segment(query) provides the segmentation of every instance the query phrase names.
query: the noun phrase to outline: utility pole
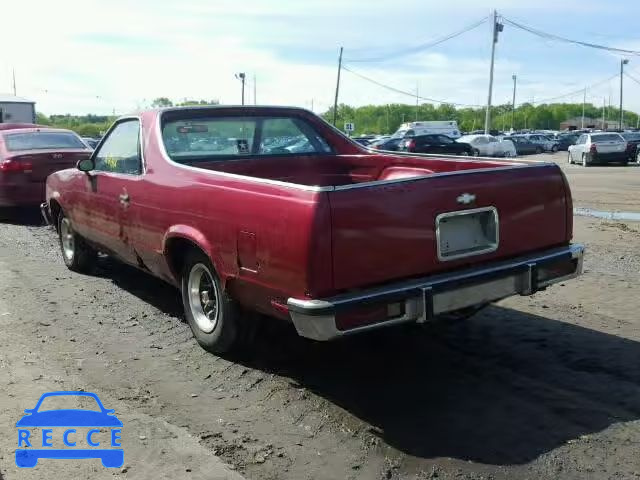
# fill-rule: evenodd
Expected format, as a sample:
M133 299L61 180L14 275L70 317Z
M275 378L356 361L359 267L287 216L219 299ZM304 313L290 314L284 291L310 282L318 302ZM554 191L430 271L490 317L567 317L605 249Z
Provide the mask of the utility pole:
M485 134L489 134L491 118L491 106L492 98L493 80L494 70L495 50L495 46L498 40L498 35L503 29L503 24L497 22L497 12L494 8L493 12L492 35L491 60L490 62L489 85L488 97L485 118Z
M418 117L419 101L419 87L417 82L416 87L416 104L415 119L416 123L418 121Z
M333 122L334 126L336 126L337 120L337 114L338 100L340 81L341 67L342 63L343 47L340 47L339 59L338 64L337 81L336 86L334 103Z
M245 81L246 77L245 73L238 73L234 75L237 79L241 80L242 85L241 96L241 100L243 107L245 104Z
M514 131L515 119L515 109L516 89L517 77L514 73L514 75L512 75L513 85L512 109L511 122L511 131Z
M586 96L586 88L585 86L583 93L582 115L581 120L581 129L584 129L585 110Z
M257 88L256 83L256 76L254 73L253 80L253 87L254 101L254 105L257 105L257 101L256 92Z
M386 112L386 133L389 133L390 129L389 122L390 111L390 107L388 103L387 105Z
M624 65L629 63L629 59L621 59L620 70L620 111L619 130L623 129L624 114L623 111L623 73Z
M13 81L13 93L15 97L17 95L16 84L15 71L15 67L12 71Z

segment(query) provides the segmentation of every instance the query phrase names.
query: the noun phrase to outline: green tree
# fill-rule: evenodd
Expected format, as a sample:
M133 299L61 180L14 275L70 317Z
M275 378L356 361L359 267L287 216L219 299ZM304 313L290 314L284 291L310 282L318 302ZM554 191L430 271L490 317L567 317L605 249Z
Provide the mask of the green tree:
M165 97L158 97L152 101L151 106L154 108L170 107L173 106L173 103L169 98Z

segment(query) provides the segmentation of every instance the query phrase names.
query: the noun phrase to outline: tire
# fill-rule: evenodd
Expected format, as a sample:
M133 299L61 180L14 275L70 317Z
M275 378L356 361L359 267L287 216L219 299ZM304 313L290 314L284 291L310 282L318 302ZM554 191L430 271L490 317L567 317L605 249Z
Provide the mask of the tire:
M58 217L57 227L60 247L64 263L70 270L81 273L86 273L92 270L97 258L97 251L92 247L78 234L73 229L70 219L61 211Z
M186 256L182 271L181 286L182 298L186 319L197 342L204 349L212 353L221 354L237 349L241 335L241 314L238 305L222 288L220 280L208 257L200 251L192 250Z
M553 145L551 149L552 152L554 153L558 151L558 147L557 145Z
M473 149L472 152L473 156L478 157L480 156L480 151L477 149Z
M574 163L573 160L572 155L570 151L568 151L567 160L568 164L570 164L570 165Z
M469 152L465 151L462 151L457 154L460 156L469 156Z
M587 157L585 153L583 153L581 159L582 157L582 166L585 167L589 167L590 165L591 164L587 161Z

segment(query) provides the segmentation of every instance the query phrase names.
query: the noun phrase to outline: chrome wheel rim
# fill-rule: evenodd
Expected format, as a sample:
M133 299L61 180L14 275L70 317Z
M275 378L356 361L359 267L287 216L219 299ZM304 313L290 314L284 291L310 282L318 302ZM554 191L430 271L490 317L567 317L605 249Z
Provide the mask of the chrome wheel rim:
M74 256L75 248L75 243L73 231L70 222L67 218L62 218L60 225L60 235L63 254L68 261L72 261Z
M220 299L217 285L212 274L206 265L199 263L192 267L189 274L187 286L190 311L197 326L203 333L211 333L216 327L218 320Z

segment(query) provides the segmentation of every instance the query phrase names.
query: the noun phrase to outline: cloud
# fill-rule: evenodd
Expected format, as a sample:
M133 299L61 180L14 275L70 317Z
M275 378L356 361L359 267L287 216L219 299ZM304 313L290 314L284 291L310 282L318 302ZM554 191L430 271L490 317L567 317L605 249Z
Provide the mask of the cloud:
M219 99L224 103L240 103L240 85L234 73L247 72L249 102L253 102L253 74L256 78L258 103L310 106L313 98L316 110L324 110L333 103L338 46L344 45L347 53L369 54L414 46L455 31L486 15L494 6L507 15L530 18L533 25L543 27L549 11L555 20L563 12L592 12L608 8L603 2L570 0L559 3L549 0L534 2L451 0L446 5L420 0L393 1L347 0L264 1L252 0L185 0L178 2L155 0L126 1L76 0L12 2L5 9L11 19L29 19L28 30L22 20L3 23L3 38L18 39L0 58L0 91L10 91L12 67L16 69L19 95L33 98L44 113L125 113L148 103L155 97ZM415 91L416 85L423 96L479 105L485 102L488 82L489 28L488 24L435 49L377 64L352 64L354 70L403 90ZM521 97L551 97L573 89L567 85L599 80L610 73L606 62L589 62L591 52L584 49L580 52L534 41L534 37L510 31L498 45L494 98L497 104L511 98L511 75L516 72L522 80ZM344 71L340 100L354 105L397 102L413 103L414 99L383 89ZM628 105L640 104L638 86L629 81ZM595 31L599 16L595 14L593 25L583 27ZM609 87L602 86L592 94L597 96ZM638 44L632 39L626 39L627 44Z

